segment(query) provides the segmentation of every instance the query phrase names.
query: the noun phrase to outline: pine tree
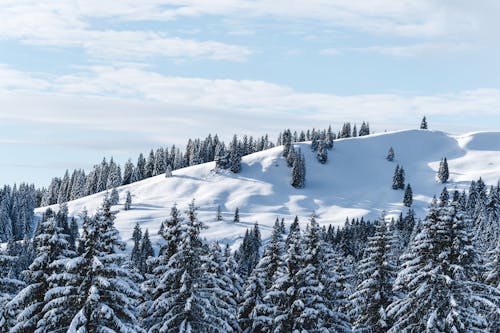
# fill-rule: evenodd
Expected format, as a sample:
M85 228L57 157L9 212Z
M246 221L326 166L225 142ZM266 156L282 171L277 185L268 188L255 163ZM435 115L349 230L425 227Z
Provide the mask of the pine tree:
M119 201L119 194L116 188L114 187L112 190L109 198L111 206L112 205L117 205Z
M126 163L125 162L123 177L122 181L122 185L125 185L130 184L133 180L134 165L130 159L128 159Z
M282 137L281 143L284 147L283 148L283 152L282 154L284 158L287 158L290 151L293 150L292 142L291 133L289 129L288 129L283 132Z
M151 149L144 167L145 174L144 172L145 178L153 177L154 171L155 158L153 150Z
M403 200L403 204L407 207L411 207L413 202L413 196L412 189L410 185L411 184L407 184L405 191Z
M317 157L318 161L322 164L324 164L327 162L328 156L328 151L325 143L323 140L319 142Z
M238 141L236 135L235 135L230 145L229 150L229 168L231 172L235 173L239 173L241 169L241 153L239 148Z
M131 252L130 259L132 266L137 269L140 270L141 262L141 246L142 234L142 230L140 227L139 223L136 223L132 235L132 240L134 244Z
M329 126L326 135L325 142L327 149L331 149L333 148L333 144L335 137L334 132L333 134L331 126ZM302 140L300 141L304 141L306 140Z
M182 224L182 232L176 253L171 256L163 273L159 278L157 285L161 292L157 292L149 305L149 314L147 321L150 325L150 332L208 332L213 331L234 332L232 328L221 314L223 310L216 307L221 304L214 289L206 283L206 278L214 278L206 270L208 266L203 266L203 243L199 236L203 224L197 219L195 205L191 204L187 213L188 217L187 221Z
M347 259L343 257L328 244L322 243L322 264L320 267L320 280L323 285L323 297L327 310L324 322L324 326L331 331L336 332L351 333L351 325L348 313L349 302L348 298L351 293L352 288L349 281L351 275L348 271Z
M130 191L127 191L126 194L126 198L124 206L124 210L126 210L126 211L131 209L132 199L132 197Z
M139 270L142 274L151 273L151 268L149 264L148 265L148 260L152 257L154 257L154 250L150 240L149 233L148 229L146 229L140 243L140 251Z
M143 289L145 289L146 299L141 306L140 312L146 329L158 323L160 319L158 316L165 310L159 309L152 311L153 303L168 291L169 286L157 283L167 275L172 267L169 265L171 257L178 252L178 246L182 241L184 220L175 204L171 209L169 218L162 222L159 232L159 235L163 238L164 243L160 248L158 256L147 260L147 265L151 268L151 273L148 279L144 284Z
M131 182L140 181L146 178L146 161L142 153L141 153L138 158L136 167L135 168L134 170L133 181Z
M20 309L11 309L8 311L6 304L15 297L16 294L25 286L24 282L16 277L15 274L14 267L18 258L9 254L5 251L0 250L0 332L7 332L9 328L14 326L15 322L16 313Z
M390 147L387 155L386 158L389 161L393 161L395 156L394 150L393 147Z
M368 135L370 134L369 123L365 123L364 120L359 131L359 136L363 136Z
M306 173L305 164L305 159L299 148L296 154L296 157L293 162L292 169L292 174L291 185L296 188L304 188L305 186L305 177Z
M274 280L273 285L269 289L264 299L268 308L269 316L274 318L273 325L271 332L294 332L295 318L299 318L303 308L304 301L302 295L298 293L304 283L304 277L301 271L304 263L304 246L300 229L297 228L290 232L288 239L288 244L284 270L279 272Z
M449 172L448 165L446 157L445 158L441 160L438 171L436 177L436 181L442 183L446 183L448 180L449 176Z
M111 211L111 203L105 198L102 206L93 218L89 219L84 226L84 232L80 241L82 245L82 254L71 265L71 272L79 277L70 282L78 289L80 296L74 306L79 309L71 322L68 332L140 332L135 315L135 309L140 295L129 271L122 265L125 260L125 255L121 252L125 247L124 243L119 240L118 232L114 226L115 213Z
M352 315L354 319L353 330L363 332L386 332L390 325L387 316L387 308L394 298L392 290L392 285L396 275L397 269L391 258L391 247L392 237L385 221L385 217L383 214L376 226L375 236L368 238L368 245L365 251L364 257L360 264L359 273L361 280L355 291L350 297L352 304Z
M458 206L454 203L443 206L439 206L435 198L422 225L421 229L410 246L408 253L403 256L403 268L398 274L394 287L396 292L401 292L403 297L393 302L389 307L389 315L394 319L394 323L389 332L483 332L487 325L486 320L480 311L481 307L491 307L495 302L485 301L485 297L500 294L492 288L474 282L474 278L477 274L477 256L472 245L465 214L459 210Z
M406 188L404 186L405 178L405 174L404 170L402 166L397 165L395 170L394 173L392 187L395 190L402 189Z
M264 300L266 290L270 288L276 278L284 268L284 258L285 246L280 229L280 225L278 220L276 220L271 238L264 250L262 257L250 276L246 285L245 284L244 300L239 309L239 319L241 327L243 331L263 332L270 330L273 324L272 311Z
M273 319L268 316L262 316L266 307L266 303L263 301L266 294L265 286L261 278L255 272L248 278L245 284L243 295L238 310L238 319L242 332L265 332L273 325Z
M262 244L260 232L257 222L252 229L246 229L245 235L241 244L235 254L235 259L238 265L238 272L243 280L247 278L254 269L258 263L260 259L260 248Z
M209 245L209 254L203 257L202 269L205 273L202 278L201 283L203 287L202 291L205 298L209 301L212 306L213 315L219 320L218 329L227 332L239 332L240 328L237 317L238 303L236 297L239 292L235 289L232 278L228 272L224 255L218 243L215 242Z
M333 276L328 271L324 270L324 266L328 259L325 253L325 246L323 242L322 231L315 219L313 215L303 237L304 247L304 253L302 266L297 273L298 300L292 303L292 311L296 313L293 319L293 329L301 332L305 331L309 332L320 331L324 329L343 331L350 331L346 316L338 312L335 306L338 300L335 293L339 290L330 289L331 294L325 290L325 285L332 287L331 283L337 282L332 280Z
M428 126L425 115L422 120L420 125L420 129L424 129L424 130L428 129Z
M156 150L154 163L153 174L155 176L160 175L164 173L166 169L165 160L165 152L163 148L159 148Z
M216 221L222 221L223 219L221 210L221 206L219 205L217 206L216 217Z
M165 170L165 177L167 178L172 177L172 169L171 164L168 164Z
M240 221L239 209L238 206L235 210L233 220L234 223L239 223Z
M66 296L62 289L65 284L60 284L59 277L63 273L62 269L69 257L74 256L73 252L69 250L68 235L62 233L62 228L58 227L56 219L52 217L41 223L40 231L33 240L37 256L25 274L28 285L21 291L6 305L6 309L21 309L17 316L15 325L8 332L51 332L56 328L67 327L70 319L64 311L55 311L64 300Z

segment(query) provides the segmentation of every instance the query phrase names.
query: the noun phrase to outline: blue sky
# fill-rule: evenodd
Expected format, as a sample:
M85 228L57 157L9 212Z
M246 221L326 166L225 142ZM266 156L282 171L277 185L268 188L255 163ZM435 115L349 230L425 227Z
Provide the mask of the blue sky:
M500 118L500 20L500 2L491 0L480 1L384 0L363 1L341 0L211 0L120 0L58 0L42 2L34 0L5 0L0 3L0 148L3 157L0 167L0 183L27 181L46 186L52 176L60 176L66 168L89 168L104 156L113 156L121 163L152 147L184 143L188 137L217 133L226 138L235 132L253 134L276 133L283 128L321 127L331 124L337 129L343 121L369 121L374 131L415 128L423 115L427 115L431 128L457 133L481 130L499 130Z

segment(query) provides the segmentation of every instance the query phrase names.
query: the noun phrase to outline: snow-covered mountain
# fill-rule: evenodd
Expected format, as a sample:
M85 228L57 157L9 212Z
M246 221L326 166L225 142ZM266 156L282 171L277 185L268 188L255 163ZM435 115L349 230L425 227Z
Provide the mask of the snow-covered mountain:
M306 157L306 188L297 190L290 185L290 170L282 156L282 146L243 157L241 173L236 174L225 172L214 172L215 162L207 163L174 171L172 177L158 176L118 188L121 203L114 208L119 210L115 224L124 239L129 239L136 221L155 235L162 220L169 216L170 208L176 203L182 211L194 198L199 209L199 217L208 227L202 234L210 240L216 239L232 243L244 234L245 230L258 221L263 237L267 237L277 216L282 217L289 223L296 214L304 224L314 211L320 224L342 224L346 217L353 218L364 216L370 219L376 219L384 209L391 216L408 209L402 205L403 191L391 189L392 179L396 165L403 165L406 175L406 182L411 184L414 196L414 208L418 216L423 216L432 196L441 192L443 185L435 182L435 177L441 158L447 157L450 171L450 181L445 185L450 189L467 189L471 180L481 177L488 184L496 184L500 176L500 132L479 132L456 136L437 131L421 130L405 130L337 140L332 150L328 152L328 162L320 165L310 147L310 143L297 143ZM86 207L90 214L94 213L102 202L105 192L68 202L69 213L76 216ZM122 210L127 190L131 192L133 202L131 211ZM394 147L395 159L391 163L385 159L390 147ZM216 221L216 211L219 204L222 210L224 221ZM240 212L240 223L233 223L233 217L236 207ZM39 217L47 207L37 208L35 212Z

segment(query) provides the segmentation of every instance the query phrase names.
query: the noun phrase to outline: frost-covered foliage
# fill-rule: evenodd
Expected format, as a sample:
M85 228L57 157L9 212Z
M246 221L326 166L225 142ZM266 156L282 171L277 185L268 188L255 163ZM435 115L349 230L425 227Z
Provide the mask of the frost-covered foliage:
M446 202L439 204L434 200L428 215L422 224L421 229L410 246L409 250L403 257L403 266L395 282L395 291L402 293L402 297L391 304L388 313L395 322L389 332L404 332L408 331L431 332L482 332L487 329L489 325L481 310L485 307L491 311L498 312L499 290L477 282L478 272L478 257L472 245L471 235L468 228L469 222L465 214L456 203L451 203Z
M26 287L4 306L10 314L16 314L15 320L11 320L10 332L52 332L55 328L64 327L68 322L67 313L59 306L67 299L64 291L65 285L65 263L76 254L70 249L69 236L59 224L56 218L52 216L41 222L37 230L37 234L33 241L36 257L25 273Z
M68 271L76 276L71 281L71 285L77 289L79 296L73 306L76 310L69 327L68 332L141 332L135 316L135 311L140 295L131 274L126 267L122 266L126 259L126 255L122 253L125 245L120 239L117 231L114 226L115 215L111 210L111 204L106 198L101 207L94 217L86 220L83 229L83 234L80 240L81 248L81 255L67 264Z
M396 276L397 268L393 260L391 247L393 243L392 234L387 225L383 214L376 226L375 236L369 238L364 257L360 262L358 275L361 281L350 298L352 305L353 328L358 332L385 332L390 327L390 323L387 317L387 308L394 299L394 295L392 289L393 282Z

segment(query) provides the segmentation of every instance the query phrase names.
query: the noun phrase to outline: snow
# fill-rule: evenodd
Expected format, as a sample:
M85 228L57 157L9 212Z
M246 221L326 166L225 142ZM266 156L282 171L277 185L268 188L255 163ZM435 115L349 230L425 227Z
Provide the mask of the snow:
M320 225L342 224L347 216L351 218L362 217L376 219L384 209L390 218L406 210L402 203L404 191L391 189L393 173L397 164L404 167L406 178L405 182L411 184L414 195L414 208L418 216L423 216L432 196L440 193L444 185L435 182L435 176L441 159L447 156L450 172L450 181L445 185L450 189L467 189L471 180L481 177L488 184L496 184L500 176L500 132L479 132L453 136L440 131L420 130L403 130L360 137L336 140L333 149L328 152L328 162L321 165L307 143L297 143L306 157L306 188L297 190L290 185L291 169L286 166L286 161L281 157L282 147L277 147L243 157L241 173L237 174L226 172L215 173L213 162L174 171L172 177L167 178L161 175L118 188L121 203L113 208L118 211L115 225L125 240L130 239L135 223L139 222L142 228L148 228L154 240L162 220L169 216L170 209L175 202L182 212L194 197L199 208L199 217L207 226L202 235L211 240L218 240L231 244L241 239L246 229L258 221L264 239L270 236L276 216L284 217L287 223L291 223L294 216L298 214L303 225L314 211ZM85 206L92 215L101 203L105 192L68 202L69 214L77 216ZM127 190L132 193L132 208L126 212L123 208ZM391 145L395 152L394 161L390 162L385 158ZM233 223L234 210L238 207L240 211L240 223ZM216 211L219 204L225 221L216 221ZM35 209L39 217L47 207Z

